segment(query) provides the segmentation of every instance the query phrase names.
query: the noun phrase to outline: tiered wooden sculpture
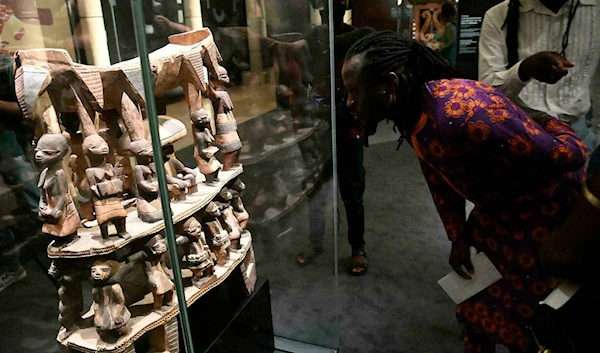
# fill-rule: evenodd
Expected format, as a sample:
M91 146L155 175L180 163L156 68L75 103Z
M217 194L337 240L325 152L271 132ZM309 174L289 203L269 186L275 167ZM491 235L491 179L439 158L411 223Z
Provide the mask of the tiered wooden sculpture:
M251 237L245 229L248 218L239 194L246 188L239 178L242 169L238 161L241 144L237 135L232 103L223 86L227 80L226 70L219 65L220 56L209 29L171 36L171 43L150 55L157 95L180 86L184 89L190 112L197 166L186 166L176 158L174 143L189 132L180 120L159 116L162 151L153 151L147 131L145 105L142 94L139 58L108 67L93 67L73 63L65 51L53 49L16 52L17 69L15 79L20 106L26 117L40 121L35 156L40 172L39 185L41 192L39 214L44 219L43 232L55 236L48 248L48 256L53 259L50 274L59 281L59 318L62 328L57 338L63 351L84 352L135 352L134 341L147 332L150 336L151 351L179 352L176 317L179 311L176 301L183 300L189 305L225 279L236 268L242 271L248 291L252 290L256 278ZM177 236L178 259L169 259L154 160L155 153L162 153L165 158L168 188ZM172 261L178 261L184 270L185 298L174 298ZM82 281L91 281L93 305L86 313L83 306ZM203 97L209 98L215 107L216 118L201 108ZM211 119L216 119L216 139L211 130Z

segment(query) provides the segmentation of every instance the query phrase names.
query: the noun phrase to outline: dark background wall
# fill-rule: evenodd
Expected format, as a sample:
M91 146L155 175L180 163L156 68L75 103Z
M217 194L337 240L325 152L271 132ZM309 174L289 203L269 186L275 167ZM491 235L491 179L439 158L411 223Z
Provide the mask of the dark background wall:
M389 30L396 31L397 27L396 19L392 18L392 8L397 6L397 0L356 0L353 9L353 25L357 27L364 27L368 26L380 30Z

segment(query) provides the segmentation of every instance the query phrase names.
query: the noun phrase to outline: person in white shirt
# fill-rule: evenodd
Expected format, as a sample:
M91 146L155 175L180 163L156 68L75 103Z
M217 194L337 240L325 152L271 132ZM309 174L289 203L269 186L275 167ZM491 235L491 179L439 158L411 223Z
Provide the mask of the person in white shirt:
M600 135L600 41L596 36L600 35L600 0L507 0L488 10L484 17L479 45L479 80L498 88L533 117L544 114L554 116L570 124L577 134L586 144L590 152L597 147Z

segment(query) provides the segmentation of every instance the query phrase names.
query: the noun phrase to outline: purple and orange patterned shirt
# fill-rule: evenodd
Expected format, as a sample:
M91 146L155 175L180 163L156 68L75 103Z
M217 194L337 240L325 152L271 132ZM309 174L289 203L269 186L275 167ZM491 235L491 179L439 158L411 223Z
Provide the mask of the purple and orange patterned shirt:
M538 264L537 255L541 244L565 218L572 202L579 193L584 175L587 156L586 148L569 126L553 118L538 123L529 117L499 91L486 84L470 80L453 79L428 82L423 91L423 115L408 139L419 158L423 172L449 239L470 244L486 254L504 276L500 281L456 307L459 320L470 324L471 332L484 333L499 343L522 350L530 343L525 327L534 314L540 300L547 296L557 283L544 275ZM473 202L475 206L467 221L465 211L465 199Z

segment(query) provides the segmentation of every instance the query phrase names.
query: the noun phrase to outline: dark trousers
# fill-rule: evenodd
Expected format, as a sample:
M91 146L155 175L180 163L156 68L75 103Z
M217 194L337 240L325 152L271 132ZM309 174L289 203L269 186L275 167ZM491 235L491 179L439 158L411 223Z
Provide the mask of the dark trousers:
M337 123L337 137L336 141L337 153L337 170L340 194L346 210L348 230L348 239L353 251L364 250L365 244L364 236L365 222L363 199L365 188L365 179L366 173L363 163L365 143L362 137L352 134L353 123L351 119L338 116ZM320 182L309 198L310 228L310 241L313 249L323 249L326 215L330 214L324 211L334 194L331 188L332 184ZM345 114L342 109L340 114Z

